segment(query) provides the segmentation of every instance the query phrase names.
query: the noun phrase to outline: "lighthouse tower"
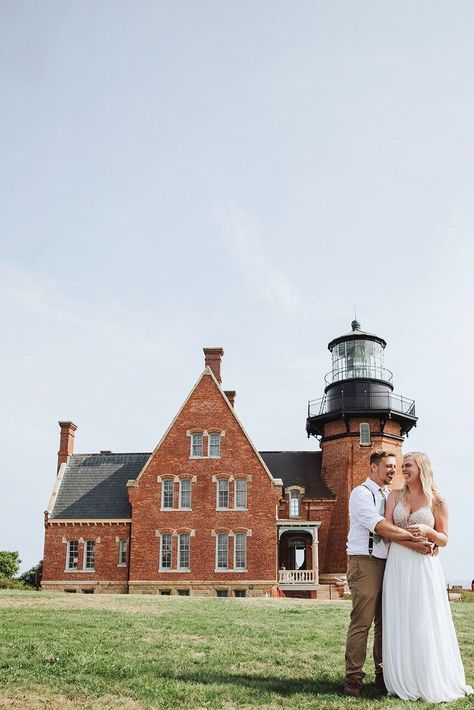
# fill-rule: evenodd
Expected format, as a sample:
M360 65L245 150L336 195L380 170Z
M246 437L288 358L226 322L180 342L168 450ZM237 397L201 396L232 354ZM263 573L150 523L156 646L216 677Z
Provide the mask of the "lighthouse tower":
M402 442L417 420L414 401L393 393L393 374L384 367L385 340L379 336L363 331L359 323L354 319L351 332L333 339L328 345L332 358L332 371L325 377L326 385L323 397L309 402L306 428L308 435L319 438L322 451L322 478L336 495L337 501L328 532L327 547L332 553L326 556L325 568L320 571L329 577L344 574L346 569L346 543L349 524L348 501L352 489L364 481L369 472L369 459L371 451L383 449L394 454L397 459L397 474L392 486L400 488L403 484L401 473Z

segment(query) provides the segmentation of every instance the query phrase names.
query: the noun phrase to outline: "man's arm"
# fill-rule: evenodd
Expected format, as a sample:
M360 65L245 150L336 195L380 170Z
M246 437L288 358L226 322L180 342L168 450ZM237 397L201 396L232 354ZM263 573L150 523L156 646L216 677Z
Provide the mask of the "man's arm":
M373 500L370 491L364 490L363 486L359 486L352 491L349 504L350 514L355 516L360 524L364 526L369 532L375 532L382 537L398 542L403 541L419 542L419 537L417 538L410 532L394 525L374 510Z
M422 554L433 554L434 550L434 546L425 538L418 538L416 542L405 540L397 540L396 542L401 545ZM390 492L387 501L385 515L386 518L389 523L393 523L393 511L399 500L400 494L400 490L394 490Z
M377 534L392 541L399 542L407 541L412 542L417 542L416 538L412 533L405 529L396 526L384 518L381 518L376 524L374 530Z

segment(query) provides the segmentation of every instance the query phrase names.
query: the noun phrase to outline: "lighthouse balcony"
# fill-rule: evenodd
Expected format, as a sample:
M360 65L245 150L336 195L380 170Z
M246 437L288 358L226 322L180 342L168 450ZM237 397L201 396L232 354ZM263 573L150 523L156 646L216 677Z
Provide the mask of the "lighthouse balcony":
M415 401L401 395L382 389L371 388L369 389L346 392L342 389L336 392L330 392L318 399L308 401L308 418L339 412L351 414L374 412L392 412L415 417Z
M326 387L326 391L323 397L309 401L306 429L309 436L323 436L325 423L342 418L347 422L349 417L365 416L378 417L382 423L392 419L400 424L400 432L402 436L408 433L412 427L416 425L415 401L393 392L391 384L385 381L379 381L372 379L358 379L332 383Z

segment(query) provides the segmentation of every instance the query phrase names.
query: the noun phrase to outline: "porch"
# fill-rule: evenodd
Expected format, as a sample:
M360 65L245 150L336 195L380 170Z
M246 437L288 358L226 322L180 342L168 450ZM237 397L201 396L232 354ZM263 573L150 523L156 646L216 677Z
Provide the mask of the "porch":
M300 521L282 521L277 523L278 535L278 588L282 591L313 591L319 587L318 551L318 530L320 523L307 523Z

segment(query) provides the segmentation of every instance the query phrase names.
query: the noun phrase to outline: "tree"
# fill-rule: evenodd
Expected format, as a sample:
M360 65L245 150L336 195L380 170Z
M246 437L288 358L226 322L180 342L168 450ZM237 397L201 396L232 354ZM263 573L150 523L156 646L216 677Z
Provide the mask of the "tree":
M43 565L43 560L41 560L29 570L20 575L19 580L25 584L29 586L34 587L38 589L40 585L42 577Z
M19 558L19 554L18 551L0 551L0 575L9 578L13 578L17 573L19 569L21 561Z

